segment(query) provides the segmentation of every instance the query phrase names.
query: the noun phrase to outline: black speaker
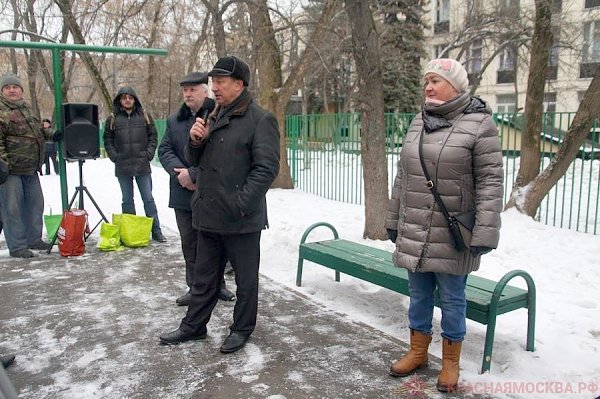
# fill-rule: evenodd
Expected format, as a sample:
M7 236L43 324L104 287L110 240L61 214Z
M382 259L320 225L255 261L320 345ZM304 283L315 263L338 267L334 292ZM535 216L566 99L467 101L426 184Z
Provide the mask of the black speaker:
M63 136L63 157L68 160L96 159L100 156L99 128L98 115L98 106L94 104L84 103L63 103L63 125L64 129Z

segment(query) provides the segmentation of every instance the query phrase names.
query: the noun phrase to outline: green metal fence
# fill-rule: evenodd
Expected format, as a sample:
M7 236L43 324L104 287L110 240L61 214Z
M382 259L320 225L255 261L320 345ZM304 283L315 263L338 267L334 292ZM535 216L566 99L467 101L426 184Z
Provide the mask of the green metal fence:
M356 113L339 114L317 114L286 117L286 138L291 175L296 187L308 192L331 199L356 204L363 204L363 182L360 149L360 115ZM544 199L537 214L537 219L546 224L594 234L600 233L599 199L600 195L600 147L599 142L600 125L595 123L587 139L566 173ZM494 114L503 149L505 172L505 202L507 201L519 168L521 136L523 127L523 113ZM540 150L542 155L540 168L545 168L562 141L575 114L571 113L544 113ZM403 139L414 114L388 113L386 117L386 148L388 167L388 181L391 188Z

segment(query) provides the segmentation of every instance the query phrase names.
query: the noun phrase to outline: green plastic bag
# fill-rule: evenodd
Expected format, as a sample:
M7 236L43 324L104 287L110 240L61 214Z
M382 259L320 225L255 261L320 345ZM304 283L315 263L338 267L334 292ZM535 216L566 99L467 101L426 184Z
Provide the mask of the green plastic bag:
M113 214L112 217L112 224L119 226L120 226L121 220L121 214Z
M62 214L52 214L50 215L44 215L44 222L46 229L47 236L47 240L51 242L54 238L57 232L62 220Z
M117 251L123 249L120 238L120 227L119 225L102 222L100 229L100 238L98 244L98 248L102 251Z
M127 247L135 248L138 247L144 247L149 244L153 221L152 217L141 216L129 214L122 214L120 217L120 238L122 243ZM113 223L114 221L114 215L113 216Z

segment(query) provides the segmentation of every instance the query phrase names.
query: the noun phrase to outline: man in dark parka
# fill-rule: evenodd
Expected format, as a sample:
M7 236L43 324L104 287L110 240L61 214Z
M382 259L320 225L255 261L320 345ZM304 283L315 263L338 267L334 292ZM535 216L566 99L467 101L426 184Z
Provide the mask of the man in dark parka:
M158 149L159 161L170 176L169 193L169 207L174 209L176 221L180 236L183 255L186 267L186 282L189 289L187 293L176 299L176 304L180 306L188 306L191 299L191 288L196 254L197 232L192 225L192 215L191 202L192 194L196 187L195 183L197 171L197 167L190 165L185 159L184 150L189 138L189 132L196 119L195 115L203 108L205 99L208 95L208 73L192 72L184 77L180 82L184 101L179 110L168 117L165 133ZM225 279L221 283L221 289L218 299L230 301L235 300L235 295L226 288Z
M258 277L260 258L260 241L261 231L268 226L266 202L266 193L279 171L279 130L276 118L256 104L247 88L250 78L249 66L234 55L220 58L209 73L212 79L212 89L218 106L205 123L202 119L197 119L190 132L190 138L185 155L192 164L198 167L196 181L197 187L192 198L193 225L198 231L198 243L191 302L179 328L160 337L161 343L173 345L190 340L205 339L207 331L206 327L216 302L227 258L232 262L237 286L237 299L229 334L219 349L223 353L233 353L245 345L256 325L258 298Z
M152 193L152 185L150 161L153 159L157 145L157 131L152 117L146 113L140 101L133 88L126 86L119 89L114 99L114 111L106 120L105 124L104 143L105 149L111 161L115 163L115 174L118 179L122 194L122 213L127 214L137 214L134 202L133 180L135 179L142 199L146 216L153 218L152 233L152 239L159 242L167 242L161 230L157 208Z

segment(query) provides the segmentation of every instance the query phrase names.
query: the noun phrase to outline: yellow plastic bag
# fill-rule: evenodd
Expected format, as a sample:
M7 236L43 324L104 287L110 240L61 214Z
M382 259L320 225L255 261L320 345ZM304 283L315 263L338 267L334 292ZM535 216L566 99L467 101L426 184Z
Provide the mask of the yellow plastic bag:
M149 244L153 222L153 218L151 217L141 216L129 214L120 214L120 241L127 247L135 248L138 247L144 247ZM115 221L115 215L113 215L113 224Z
M120 227L119 225L102 222L100 229L100 238L98 244L98 248L102 251L117 251L123 249L120 239Z

